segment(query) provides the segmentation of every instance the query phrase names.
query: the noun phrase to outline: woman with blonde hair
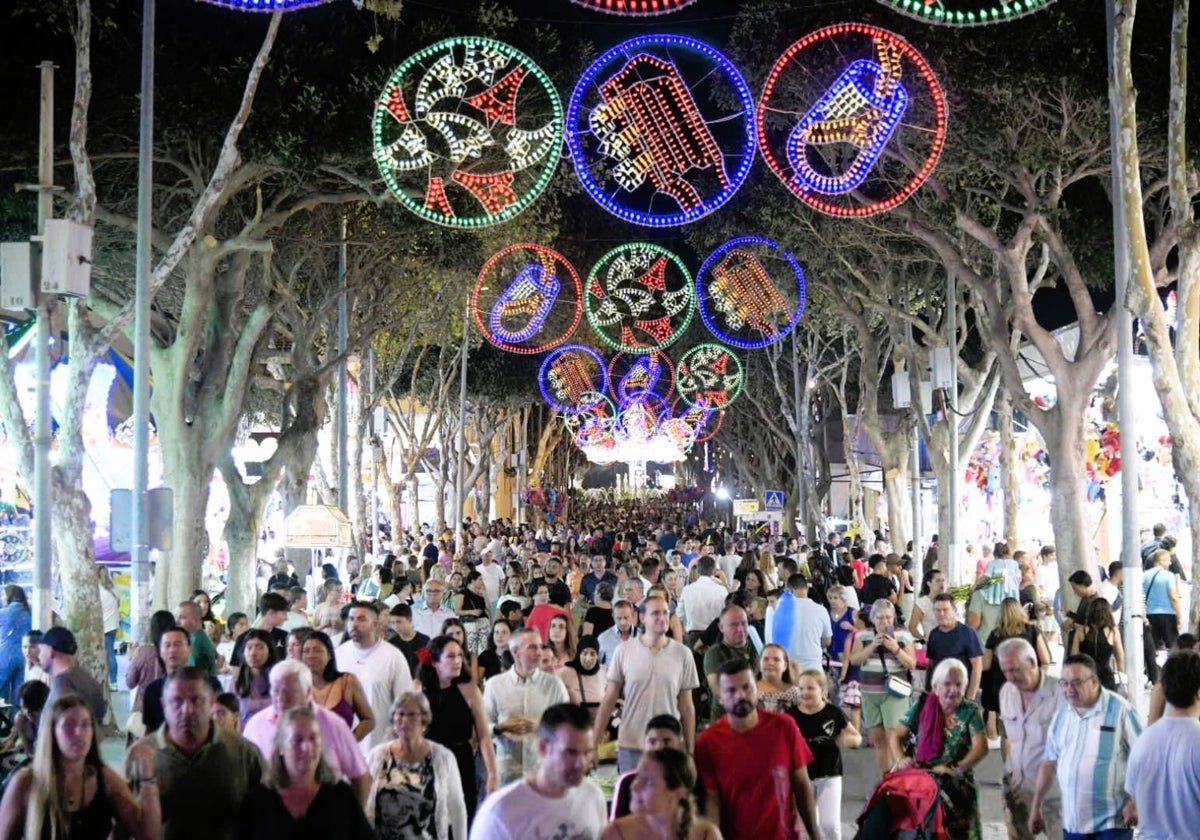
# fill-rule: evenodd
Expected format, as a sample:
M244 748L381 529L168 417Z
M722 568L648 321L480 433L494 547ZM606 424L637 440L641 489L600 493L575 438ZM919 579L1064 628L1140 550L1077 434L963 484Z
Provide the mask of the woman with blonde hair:
M999 693L1006 680L999 666L999 659L994 652L1003 641L1013 638L1023 638L1036 650L1040 667L1044 670L1050 665L1050 654L1045 641L1035 624L1029 622L1027 614L1017 599L1009 597L1002 600L999 622L986 641L982 662L982 705L986 716L988 737L993 740L998 737L997 722L999 711Z
M692 792L696 785L697 775L693 761L687 753L669 747L643 753L631 788L630 813L611 822L601 836L601 840L658 840L663 837L675 840L721 840L722 834L717 826L698 815Z
M336 837L354 840L372 840L374 834L355 793L324 758L322 736L316 713L311 706L305 705L286 710L281 716L276 733L274 753L269 765L267 786L254 789L244 801L238 835L241 840L272 840L285 837Z
M343 584L334 577L325 581L320 588L319 602L313 615L313 629L325 632L331 636L339 635L343 631L344 623L341 617L342 600L344 589Z
M826 675L821 670L806 670L800 674L797 686L801 701L789 714L797 724L814 757L807 768L813 788L819 822L825 840L842 840L841 811L843 764L841 754L842 748L856 748L861 742L861 735L838 706L824 702L829 684Z
M101 840L110 836L116 824L137 840L157 839L161 826L161 812L154 761L135 757L139 795L136 800L124 778L101 762L92 713L85 700L74 695L59 698L43 716L32 765L18 771L8 784L0 808L0 837L10 840L22 837L56 840Z
M773 712L785 712L799 704L800 698L798 689L793 679L787 650L783 646L771 643L764 646L760 656L760 676L758 682L758 705L760 709Z

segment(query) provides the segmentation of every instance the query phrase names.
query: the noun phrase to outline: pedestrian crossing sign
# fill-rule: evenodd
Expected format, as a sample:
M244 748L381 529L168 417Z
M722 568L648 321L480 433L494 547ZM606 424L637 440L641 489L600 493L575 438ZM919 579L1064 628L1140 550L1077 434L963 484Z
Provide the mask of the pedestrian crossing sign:
M784 505L784 495L782 491L774 490L769 490L764 492L764 509L768 511L779 511L783 509Z

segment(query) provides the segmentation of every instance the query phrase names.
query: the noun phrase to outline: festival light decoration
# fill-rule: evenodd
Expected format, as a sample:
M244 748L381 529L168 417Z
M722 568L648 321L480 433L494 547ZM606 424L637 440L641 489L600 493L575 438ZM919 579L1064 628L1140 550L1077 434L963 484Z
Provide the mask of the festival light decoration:
M571 0L577 5L596 11L614 15L627 16L651 16L669 13L686 7L692 4L696 0Z
M577 414L592 409L601 402L608 387L607 370L601 357L591 348L580 345L566 345L552 350L545 358L539 371L539 384L543 397L549 405L564 414Z
M805 276L802 267L791 253L782 249L773 241L757 236L733 238L715 250L697 271L696 286L697 306L703 321L713 335L728 345L745 350L762 348L785 337L794 328L802 313L806 302Z
M401 203L421 217L443 225L473 228L504 222L521 212L543 191L558 162L563 132L561 102L550 79L530 58L504 43L481 37L459 37L432 44L404 61L391 76L377 101L373 121L374 157L387 185Z
M675 379L674 367L668 356L659 349L648 353L636 355L624 353L615 353L608 365L610 387L615 398L622 403L631 403L651 394L664 399L671 398L674 389Z
M239 11L265 13L288 12L320 5L331 2L333 0L203 0L207 3L229 9Z
M863 24L841 24L819 30L794 43L778 60L769 75L759 102L756 119L759 145L769 167L797 197L819 211L835 216L862 217L892 209L913 194L931 173L944 146L946 131L946 103L941 87L925 59L907 42L886 30Z
M472 311L475 323L481 334L495 346L512 353L531 354L545 352L565 342L574 331L582 317L582 282L576 270L565 257L551 249L537 244L515 244L491 256L478 275L472 297Z
M667 346L684 333L693 315L694 293L691 276L682 260L666 249L651 243L629 243L614 248L600 258L590 272L585 289L584 309L590 324L602 339L616 349L633 353L642 353Z
M690 426L697 430L693 443L704 443L715 437L723 422L724 412L713 407L708 400L702 397L698 399L695 404L689 404L681 396L676 398L672 406L673 415L688 422Z
M566 118L568 147L582 185L602 207L625 221L648 226L675 226L693 221L726 203L743 183L755 157L754 98L736 68L722 54L698 40L682 36L659 34L636 37L608 50L585 71L570 99Z
M695 404L702 399L716 409L725 409L738 397L744 382L744 369L739 359L727 348L717 344L709 343L699 345L686 351L680 359L677 367L676 386L680 397L689 404Z
M882 4L910 17L929 23L951 26L974 26L1006 22L1046 8L1054 0L997 0L987 3L976 0L877 0Z

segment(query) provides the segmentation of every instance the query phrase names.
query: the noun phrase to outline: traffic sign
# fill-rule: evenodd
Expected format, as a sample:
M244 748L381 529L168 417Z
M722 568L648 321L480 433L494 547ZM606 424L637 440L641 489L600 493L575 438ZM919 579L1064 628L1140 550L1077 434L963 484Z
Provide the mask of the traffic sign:
M779 511L783 509L784 505L784 492L777 490L769 490L764 492L764 510L771 511Z
M735 517L742 517L752 515L758 512L759 508L759 504L757 499L735 499L733 502L733 512Z

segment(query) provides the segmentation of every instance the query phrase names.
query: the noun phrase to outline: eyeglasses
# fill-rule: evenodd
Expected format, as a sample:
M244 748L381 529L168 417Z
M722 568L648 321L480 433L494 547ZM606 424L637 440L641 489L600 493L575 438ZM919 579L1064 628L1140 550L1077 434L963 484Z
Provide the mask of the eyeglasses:
M1090 676L1082 679L1064 680L1060 680L1060 684L1063 689L1079 689L1093 680L1098 678L1094 676Z

